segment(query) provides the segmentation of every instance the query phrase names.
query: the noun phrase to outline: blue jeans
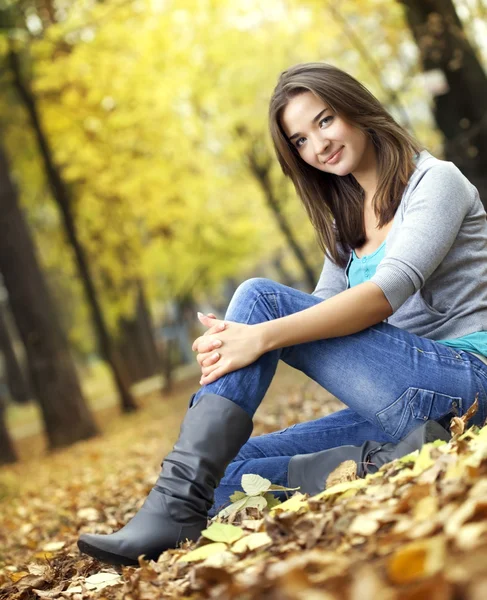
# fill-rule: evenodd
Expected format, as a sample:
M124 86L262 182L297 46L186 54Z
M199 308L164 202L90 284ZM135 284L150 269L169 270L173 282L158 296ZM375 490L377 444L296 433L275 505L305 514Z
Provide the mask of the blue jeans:
M262 401L275 373L279 359L304 373L346 404L349 408L316 420L297 424L280 431L250 438L227 468L224 476L215 492L215 501L209 515L214 515L218 508L229 501L229 495L240 489L241 476L246 473L256 473L280 485L287 485L287 469L290 458L297 454L312 453L343 445L359 445L368 440L383 442L398 442L427 419L432 419L447 424L451 416L464 414L479 394L479 410L469 424L483 424L487 415L487 366L471 353L453 348L398 328L384 321L355 334L303 343L267 352L251 365L225 375L214 382L201 387L191 400L193 405L204 393L214 393L234 401L252 417ZM265 278L253 278L242 283L233 294L224 320L253 324L280 318L306 309L324 300Z

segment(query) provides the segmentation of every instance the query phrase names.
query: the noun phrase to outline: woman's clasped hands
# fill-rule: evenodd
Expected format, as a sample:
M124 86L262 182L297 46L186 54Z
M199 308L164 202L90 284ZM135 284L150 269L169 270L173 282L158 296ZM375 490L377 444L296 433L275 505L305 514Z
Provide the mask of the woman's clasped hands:
M200 381L201 386L215 381L225 374L247 366L257 360L264 352L262 336L255 325L249 325L236 322L219 320L213 313L206 315L198 312L198 317L201 323L210 329L193 342L192 350L198 352L197 361L201 368L202 375Z

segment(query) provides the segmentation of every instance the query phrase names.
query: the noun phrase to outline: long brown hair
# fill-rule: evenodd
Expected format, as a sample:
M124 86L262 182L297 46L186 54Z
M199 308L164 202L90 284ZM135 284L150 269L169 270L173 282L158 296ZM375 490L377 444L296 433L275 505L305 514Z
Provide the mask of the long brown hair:
M291 179L317 234L320 247L337 265L345 266L347 257L339 252L337 242L347 251L365 244L366 236L363 217L364 211L364 190L352 175L339 176L321 171L307 164L300 156L296 148L288 139L281 124L282 114L289 101L296 96L309 91L325 102L333 112L352 125L362 129L372 140L376 153L378 169L378 185L373 201L374 209L380 228L392 220L400 203L403 192L415 168L413 156L424 148L403 128L399 125L367 88L347 73L329 64L316 62L296 65L282 72L271 98L269 108L269 127L276 154L284 174Z

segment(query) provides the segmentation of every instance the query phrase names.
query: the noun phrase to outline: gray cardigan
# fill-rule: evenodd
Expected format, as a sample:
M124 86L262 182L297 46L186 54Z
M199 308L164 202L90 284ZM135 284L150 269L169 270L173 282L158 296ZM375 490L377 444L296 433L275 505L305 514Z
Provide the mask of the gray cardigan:
M371 280L382 289L393 310L387 322L417 335L435 340L451 339L487 330L487 225L486 214L477 190L453 163L437 159L424 149L416 158L416 167L406 187L386 240L384 256ZM346 268L337 267L330 259L325 259L323 270L313 294L325 300L348 288L347 269L351 259L351 251L347 251L339 244L338 249L349 260Z

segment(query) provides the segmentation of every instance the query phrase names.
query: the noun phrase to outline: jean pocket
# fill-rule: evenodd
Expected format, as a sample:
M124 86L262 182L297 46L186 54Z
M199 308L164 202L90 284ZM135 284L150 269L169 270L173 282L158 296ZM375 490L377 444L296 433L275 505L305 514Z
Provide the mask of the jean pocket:
M448 413L463 414L463 397L456 397L425 389L409 387L399 398L386 408L375 414L383 430L389 435L399 440L412 430L429 419L437 421L445 417Z

